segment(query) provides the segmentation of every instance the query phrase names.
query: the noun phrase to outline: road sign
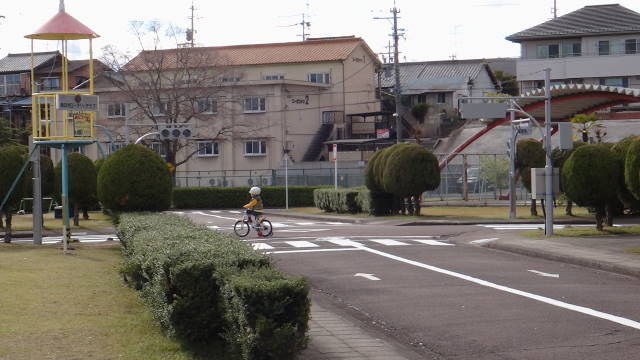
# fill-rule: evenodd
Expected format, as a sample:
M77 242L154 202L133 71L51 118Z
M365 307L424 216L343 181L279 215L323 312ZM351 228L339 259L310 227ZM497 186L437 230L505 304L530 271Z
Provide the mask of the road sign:
M463 118L467 119L488 118L505 118L507 110L510 104L506 102L501 102L499 103L462 103L460 109Z
M336 161L337 159L337 144L333 144L333 150L331 156L330 161Z

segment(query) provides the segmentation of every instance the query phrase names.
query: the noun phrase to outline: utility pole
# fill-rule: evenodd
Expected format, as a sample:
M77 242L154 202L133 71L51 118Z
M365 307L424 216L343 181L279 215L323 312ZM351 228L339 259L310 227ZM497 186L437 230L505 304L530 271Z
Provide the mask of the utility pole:
M191 48L195 47L194 37L195 33L194 25L194 21L195 15L194 17L195 8L192 0L192 3L190 8L191 12L191 16L189 17L190 21L190 27L187 31L186 36L186 40L189 41L190 45Z
M554 0L553 13L553 19L556 19L557 17L557 0Z
M395 115L396 137L396 142L400 143L402 139L401 114L400 115L401 109L400 97L401 91L399 61L399 38L402 34L398 33L403 29L398 29L398 15L400 11L396 6L395 0L394 2L394 7L390 10L393 15L391 18L388 17L384 18L374 18L376 19L393 19L393 33L392 35L394 43L394 67L395 87L394 92L395 96L396 110Z

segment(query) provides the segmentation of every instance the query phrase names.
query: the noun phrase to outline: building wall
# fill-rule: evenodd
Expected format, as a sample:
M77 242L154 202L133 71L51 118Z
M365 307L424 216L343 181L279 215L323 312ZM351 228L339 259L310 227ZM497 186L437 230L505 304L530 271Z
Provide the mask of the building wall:
M203 157L195 155L186 163L178 167L177 171L197 171L275 169L280 168L285 148L291 150L290 155L294 161L301 161L322 123L322 114L326 111L337 111L345 113L377 111L379 107L375 94L375 74L376 63L360 45L347 60L340 61L247 66L228 68L224 72L239 74L240 81L223 85L223 96L218 98L218 114L200 115L191 123L194 130L194 139L214 139L218 129L224 125L232 127L232 132L218 138L219 155ZM133 124L151 124L150 120L135 110L135 106L129 102L126 118L108 118L107 111L109 104L128 101L105 80L97 80L96 91L100 96L100 107L98 123L107 127L117 141L127 142L125 120L130 124L128 141L133 142L144 133L154 130L152 126L139 126ZM266 100L266 112L244 113L242 100L247 96L264 96ZM244 152L244 142L251 139L266 141L266 154L257 156L246 156ZM308 82L308 73L330 73L330 84ZM183 149L178 155L178 160L197 149L197 141L190 141L190 146ZM284 80L265 80L266 75L284 75ZM106 144L107 138L98 132L100 141ZM341 118L336 125L342 126Z

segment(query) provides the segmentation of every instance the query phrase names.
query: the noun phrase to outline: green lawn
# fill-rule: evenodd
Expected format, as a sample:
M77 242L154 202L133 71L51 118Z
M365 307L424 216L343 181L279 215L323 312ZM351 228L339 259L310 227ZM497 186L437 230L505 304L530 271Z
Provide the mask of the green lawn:
M97 230L112 227L112 224L108 216L99 211L91 211L89 214L89 220L83 220L81 215L78 227L73 226L73 219L69 219L73 229L76 230L82 229ZM14 215L12 218L12 231L19 231L32 230L32 214L20 215ZM62 230L62 219L54 219L54 215L53 211L48 213L44 214L44 223L43 225L44 229L58 230Z
M74 246L76 250L69 255L63 255L57 246L36 246L17 244L0 244L0 307L0 359L22 360L35 359L193 359L176 340L165 337L134 290L127 287L118 272L121 256L119 242L106 246L82 244Z
M640 225L613 227L604 227L603 231L598 231L595 226L566 227L562 229L553 229L554 236L571 237L601 236L614 235L640 235ZM536 237L544 237L544 230L534 230L523 233L525 236Z

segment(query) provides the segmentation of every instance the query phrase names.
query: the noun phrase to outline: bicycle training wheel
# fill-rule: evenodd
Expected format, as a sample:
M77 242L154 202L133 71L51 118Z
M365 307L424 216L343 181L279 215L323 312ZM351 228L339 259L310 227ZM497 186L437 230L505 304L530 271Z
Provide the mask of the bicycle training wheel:
M244 237L248 235L250 230L250 226L249 225L246 221L238 220L234 225L234 231L236 235L240 237Z
M261 223L262 233L264 234L261 236L267 237L271 235L272 235L273 231L271 222L268 220L263 220Z

